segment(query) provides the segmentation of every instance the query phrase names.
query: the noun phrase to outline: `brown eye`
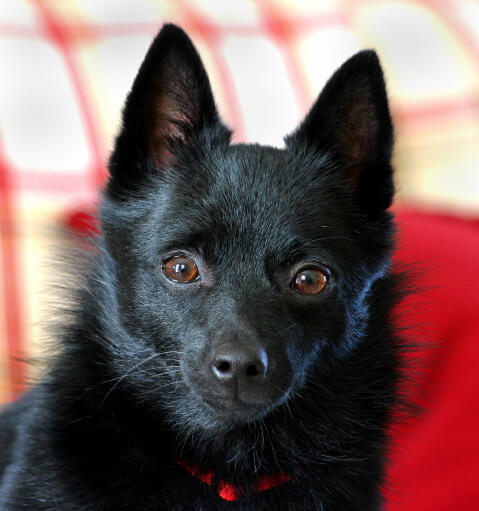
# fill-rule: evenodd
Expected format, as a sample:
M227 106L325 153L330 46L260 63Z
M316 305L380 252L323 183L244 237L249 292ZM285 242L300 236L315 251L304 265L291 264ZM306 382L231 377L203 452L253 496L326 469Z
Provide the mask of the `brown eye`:
M163 266L163 271L170 280L180 283L188 283L196 280L199 276L198 268L193 260L186 256L174 256L166 261Z
M316 268L308 268L302 270L296 274L294 282L294 288L300 292L304 294L311 295L320 293L326 285L327 281L327 275L320 270Z

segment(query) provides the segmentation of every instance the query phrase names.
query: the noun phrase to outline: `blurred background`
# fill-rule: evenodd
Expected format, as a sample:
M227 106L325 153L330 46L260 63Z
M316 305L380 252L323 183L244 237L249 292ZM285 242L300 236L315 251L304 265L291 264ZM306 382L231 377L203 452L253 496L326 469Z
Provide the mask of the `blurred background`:
M28 369L17 359L34 353L34 341L49 335L41 327L51 292L52 268L49 263L52 246L69 245L68 230L83 230L106 174L105 163L118 126L122 103L152 38L165 21L181 24L195 42L205 63L222 116L235 131L234 141L254 141L280 146L284 135L293 130L333 71L352 54L363 48L376 48L384 68L396 130L396 162L399 206L471 218L479 217L479 3L471 0L426 0L408 1L336 0L0 0L0 16L0 246L0 403L12 399L22 388Z

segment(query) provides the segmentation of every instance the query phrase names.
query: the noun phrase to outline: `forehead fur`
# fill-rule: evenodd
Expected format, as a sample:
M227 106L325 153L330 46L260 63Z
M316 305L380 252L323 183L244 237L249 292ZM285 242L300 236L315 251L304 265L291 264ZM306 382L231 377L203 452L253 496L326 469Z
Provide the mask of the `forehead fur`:
M252 226L256 229L265 221L287 224L293 220L296 225L302 222L313 223L327 212L329 217L334 210L327 207L342 198L345 194L344 188L341 184L334 165L326 156L304 151L290 151L256 145L235 145L203 154L201 161L186 157L180 158L175 172L168 179L171 185L167 200L173 208L176 205L184 211L194 210L197 219L199 207L207 218L211 215L224 222L238 222Z
M321 247L325 239L331 247L331 241L354 234L352 209L354 204L347 189L342 184L336 168L327 156L299 150L294 152L256 145L237 145L203 151L200 158L193 150L184 152L170 173L157 176L148 188L146 204L157 221L146 224L161 245L168 248L207 245L214 249L227 246L234 251L235 247L261 258L270 250L285 254L303 249L306 239L309 249L314 250L316 239Z

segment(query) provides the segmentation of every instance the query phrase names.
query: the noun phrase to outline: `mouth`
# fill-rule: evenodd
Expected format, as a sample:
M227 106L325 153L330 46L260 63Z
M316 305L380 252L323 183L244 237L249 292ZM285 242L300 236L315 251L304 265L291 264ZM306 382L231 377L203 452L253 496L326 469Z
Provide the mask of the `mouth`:
M201 393L202 398L205 403L214 413L225 421L237 424L242 424L255 421L265 416L271 408L271 404L253 402L249 403L242 400L236 396L220 396Z

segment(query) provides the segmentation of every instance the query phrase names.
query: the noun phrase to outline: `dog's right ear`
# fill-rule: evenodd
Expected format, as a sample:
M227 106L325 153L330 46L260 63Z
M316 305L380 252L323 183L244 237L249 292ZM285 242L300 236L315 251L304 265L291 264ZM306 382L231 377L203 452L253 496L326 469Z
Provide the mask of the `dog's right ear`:
M108 192L115 194L122 194L135 188L147 173L164 171L174 162L175 152L201 130L208 129L213 136L220 136L229 140L230 132L220 121L205 69L192 42L182 29L169 23L163 27L153 42L140 68L126 102L123 112L123 126L117 138L114 151L110 159L110 180L108 184Z

